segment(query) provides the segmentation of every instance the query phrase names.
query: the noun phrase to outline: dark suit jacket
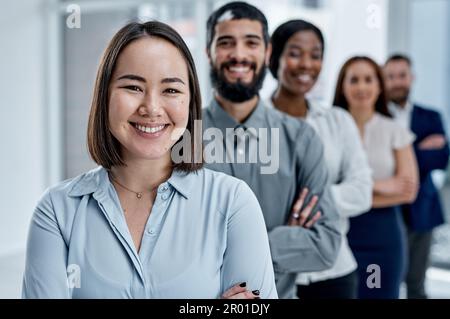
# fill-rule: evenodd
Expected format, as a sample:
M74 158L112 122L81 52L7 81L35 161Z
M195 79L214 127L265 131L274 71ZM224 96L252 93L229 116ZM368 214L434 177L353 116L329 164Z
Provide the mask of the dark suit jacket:
M418 144L428 136L432 134L445 134L442 122L438 112L415 105L414 104L411 120L411 129L416 136L414 144L414 148L418 163L420 176L420 186L418 195L416 201L410 205L403 205L403 209L406 222L411 230L420 232L429 231L440 224L444 223L444 216L437 189L433 183L431 176L431 172L436 169L446 169L449 158L449 148L448 141L443 149L435 150L422 150L418 149Z

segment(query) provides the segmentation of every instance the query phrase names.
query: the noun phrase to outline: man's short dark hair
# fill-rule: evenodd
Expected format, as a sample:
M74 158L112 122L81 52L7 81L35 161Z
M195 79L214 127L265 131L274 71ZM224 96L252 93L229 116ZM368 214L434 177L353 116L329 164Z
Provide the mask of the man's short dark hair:
M228 3L214 11L209 17L207 21L207 49L209 50L215 35L215 26L222 21L219 21L227 11L230 13L230 19L233 20L246 19L259 21L262 25L263 35L265 45L267 45L269 41L268 25L267 20L263 13L255 7L245 2L236 1L238 2L234 2Z
M409 66L410 67L412 66L412 62L410 58L410 57L406 56L408 55L402 54L397 53L392 55L386 60L385 65L391 62L405 61Z

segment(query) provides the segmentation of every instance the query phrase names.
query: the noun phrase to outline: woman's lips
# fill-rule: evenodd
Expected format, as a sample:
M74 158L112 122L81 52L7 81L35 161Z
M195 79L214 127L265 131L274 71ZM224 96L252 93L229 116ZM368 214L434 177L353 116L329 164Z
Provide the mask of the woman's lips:
M146 138L155 138L160 136L165 132L167 127L168 127L168 124L159 124L146 125L135 123L131 123L138 135L139 135Z

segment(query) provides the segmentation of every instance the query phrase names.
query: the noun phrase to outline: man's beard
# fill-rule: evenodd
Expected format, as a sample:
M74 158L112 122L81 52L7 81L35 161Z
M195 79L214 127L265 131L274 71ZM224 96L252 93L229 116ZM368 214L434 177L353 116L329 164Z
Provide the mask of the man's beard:
M409 89L403 88L402 88L400 94L389 94L389 99L393 102L398 105L403 105L407 102L409 95ZM398 89L395 91L399 91Z
M256 64L247 62L250 67L255 73L253 80L247 84L243 83L239 80L235 83L228 82L224 75L223 69L232 65L237 64L237 60L232 60L222 64L220 67L220 72L212 65L210 65L210 78L213 86L221 96L230 101L236 103L246 102L256 96L262 87L266 72L266 67L262 66L260 72L256 74Z

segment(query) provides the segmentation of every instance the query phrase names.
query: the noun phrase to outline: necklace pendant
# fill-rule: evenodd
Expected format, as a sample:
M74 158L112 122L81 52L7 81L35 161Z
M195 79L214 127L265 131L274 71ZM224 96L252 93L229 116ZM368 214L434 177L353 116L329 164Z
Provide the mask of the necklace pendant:
M143 198L142 197L142 193L141 192L137 192L139 193L136 193L136 197L139 199Z

